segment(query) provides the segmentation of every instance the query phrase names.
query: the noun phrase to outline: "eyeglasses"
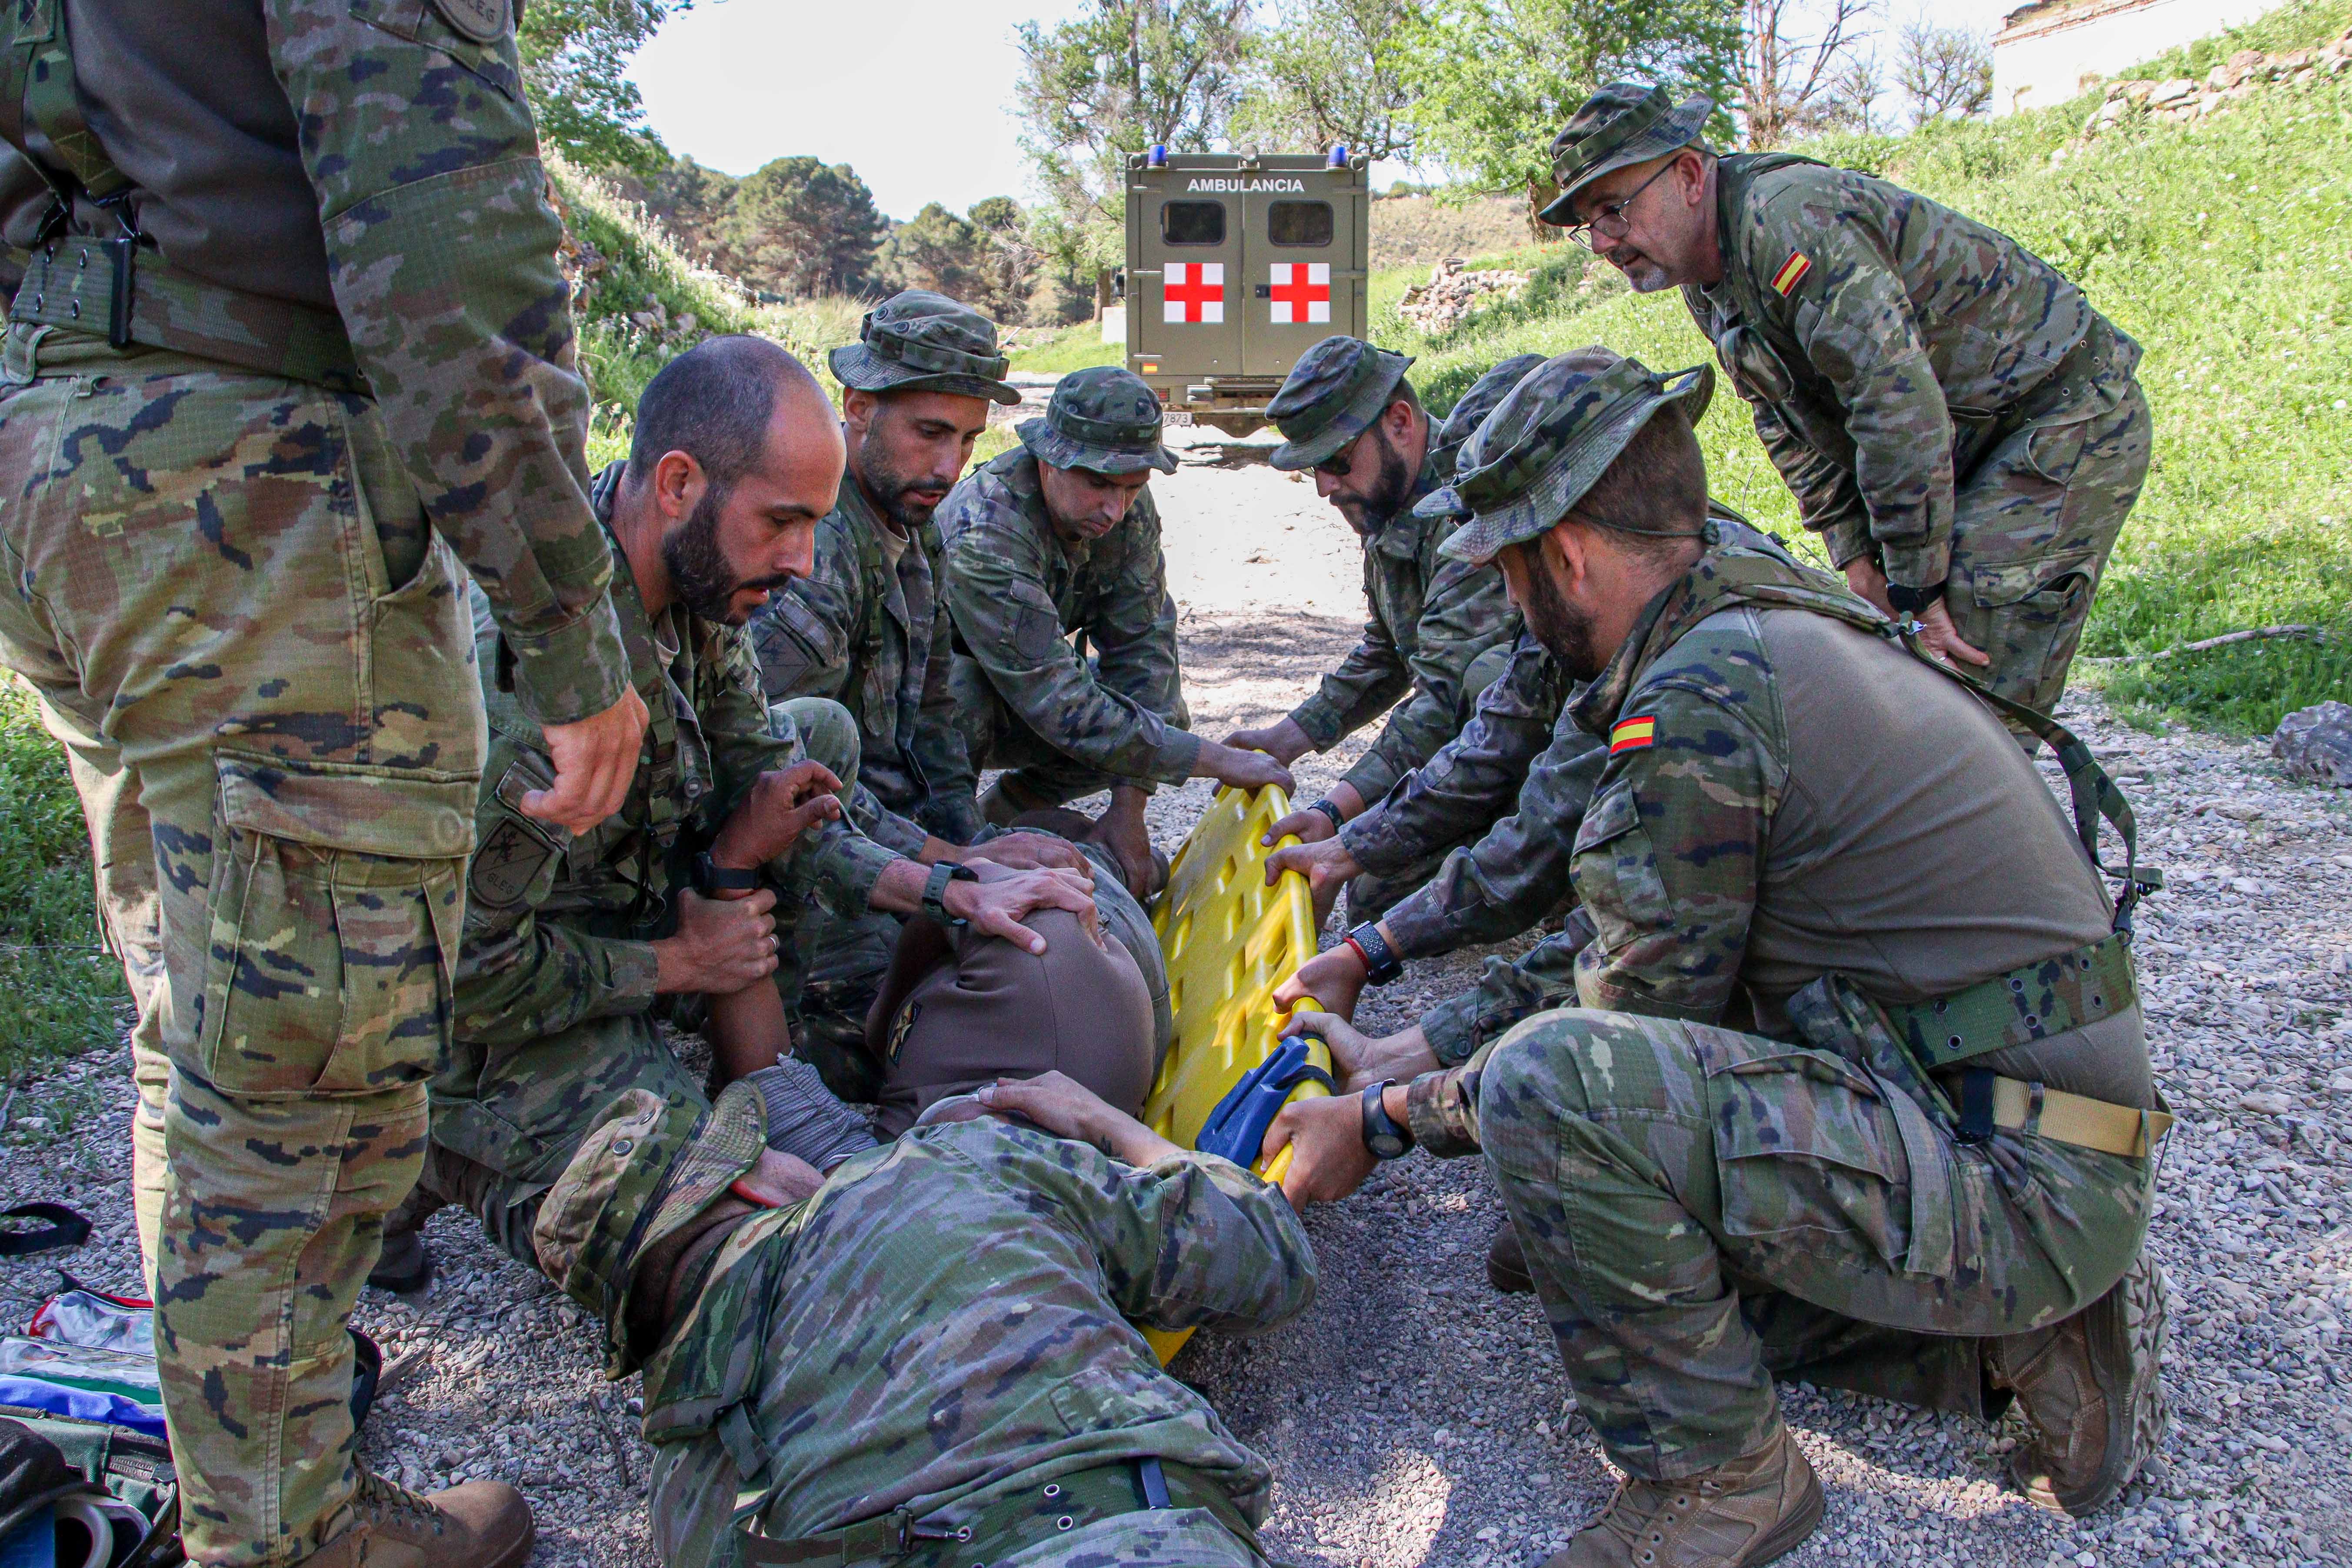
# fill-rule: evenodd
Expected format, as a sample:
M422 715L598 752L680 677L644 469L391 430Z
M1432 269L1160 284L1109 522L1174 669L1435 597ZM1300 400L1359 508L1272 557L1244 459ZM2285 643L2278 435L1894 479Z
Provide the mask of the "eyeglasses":
M1312 466L1312 471L1335 479L1346 479L1352 471L1354 454L1359 445L1370 431L1370 427L1349 440L1330 457Z
M1626 210L1640 195L1675 165L1671 159L1622 200L1603 204L1595 209L1591 218L1570 228L1570 239L1589 249L1594 249L1594 231L1609 240L1622 239L1630 232L1630 224L1623 215Z

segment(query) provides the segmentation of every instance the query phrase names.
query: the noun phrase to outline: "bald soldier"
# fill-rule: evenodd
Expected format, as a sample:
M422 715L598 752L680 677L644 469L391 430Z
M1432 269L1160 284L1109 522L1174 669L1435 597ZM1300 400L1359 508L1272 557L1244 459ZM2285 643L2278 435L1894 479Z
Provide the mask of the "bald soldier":
M1637 292L1676 287L1744 399L1767 451L1853 590L1891 616L1916 616L1927 647L1974 671L1998 694L2047 713L2056 706L2102 572L2148 468L2150 417L2135 374L2141 353L2063 275L2004 235L1888 183L1780 152L1718 157L1700 138L1715 105L1703 97L1675 104L1664 89L1619 81L1594 93L1551 144L1561 195L1543 214L1621 268Z
M1367 620L1360 644L1304 702L1273 727L1234 732L1225 743L1266 752L1286 765L1309 750L1323 751L1386 713L1381 732L1328 795L1276 824L1267 843L1293 834L1310 843L1329 838L1433 756L1466 724L1481 693L1502 671L1520 626L1495 571L1442 559L1436 551L1454 520L1416 512L1416 504L1452 476L1455 447L1443 440L1405 374L1412 361L1351 337L1333 335L1301 354L1266 411L1286 438L1268 459L1278 471L1312 471L1318 493L1344 516L1362 545ZM1411 887L1366 882L1349 892L1349 919L1359 922L1377 918ZM1486 408L1508 386L1502 374L1489 372ZM1478 408L1481 390L1474 387L1462 426Z
M1298 1201L1338 1196L1408 1148L1484 1156L1519 1238L1580 1408L1627 1481L1552 1568L1748 1568L1794 1548L1820 1521L1822 1489L1777 1411L1775 1373L1988 1416L2016 1399L2035 1433L2011 1456L2016 1482L2039 1504L2084 1515L2126 1485L2161 1433L2162 1282L2142 1248L2162 1131L2129 952L2129 912L2147 881L2131 861L2131 816L2084 746L2053 721L1969 686L1829 574L1708 535L1704 461L1685 410L1708 373L1661 376L1606 351L1581 351L1530 374L1474 437L1456 487L1475 515L1445 549L1500 564L1532 631L1587 689L1570 708L1610 751L1576 837L1570 874L1589 924L1568 1005L1529 1016L1459 1064L1440 1063L1416 1031L1370 1041L1335 1016L1309 1016L1356 1092L1286 1109L1265 1147L1297 1146L1286 1184ZM2006 715L2053 744L2085 820L2071 825L2000 721ZM2102 815L2124 837L2123 897L2112 902L2093 851Z
M1007 769L978 804L992 824L1108 789L1111 802L1097 828L1139 898L1154 889L1165 869L1156 868L1142 812L1155 786L1202 776L1246 789L1292 783L1287 770L1265 754L1210 742L1189 732L1157 507L1147 488L1151 472L1172 473L1177 462L1160 443L1162 408L1147 384L1122 368L1093 367L1062 377L1043 416L1019 426L1020 445L966 477L939 508L956 650L955 692L969 763L961 778L939 785L972 793L980 769Z

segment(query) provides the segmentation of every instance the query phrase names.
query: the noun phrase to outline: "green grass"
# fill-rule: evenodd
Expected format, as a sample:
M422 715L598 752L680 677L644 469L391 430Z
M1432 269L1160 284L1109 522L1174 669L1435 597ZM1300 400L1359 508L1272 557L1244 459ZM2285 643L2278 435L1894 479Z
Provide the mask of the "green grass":
M7 847L0 858L0 1077L10 1079L29 1067L116 1041L130 1024L130 1004L120 964L98 948L91 868L83 818L58 747L40 726L33 698L12 679L0 684L0 843Z
M2352 79L2342 77L2302 88L2271 87L2195 126L2126 125L2052 165L2102 96L1988 123L1944 125L1907 138L1843 139L1808 150L1872 169L2004 230L2069 274L2147 352L2140 372L2157 426L2151 474L2102 585L2083 647L2091 658L2152 652L2234 629L2294 621L2331 628L2326 643L2241 645L2194 658L2119 667L2109 685L2118 700L2157 715L2236 731L2267 731L2285 711L2352 690ZM1375 337L1422 356L1414 374L1434 406L1446 408L1476 374L1507 355L1605 342L1664 370L1698 363L1710 353L1676 299L1578 292L1573 254L1543 263L1527 302L1491 310L1435 341L1420 338L1389 309L1374 313ZM1701 426L1715 491L1761 521L1792 536L1795 510L1735 397L1721 394ZM2295 47L2341 32L2352 3L2309 5L2187 56L2190 62L2242 47Z
M1056 331L1017 347L1009 357L1013 371L1045 374L1060 374L1097 365L1119 365L1125 363L1125 344L1103 342L1098 323L1087 321Z

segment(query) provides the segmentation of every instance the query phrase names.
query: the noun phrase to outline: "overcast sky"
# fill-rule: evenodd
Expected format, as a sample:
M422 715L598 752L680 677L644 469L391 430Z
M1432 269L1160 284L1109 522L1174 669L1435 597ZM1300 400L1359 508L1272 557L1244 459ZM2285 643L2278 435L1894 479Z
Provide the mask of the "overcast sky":
M704 0L668 21L633 64L652 125L672 149L738 176L780 155L806 154L853 164L887 214L905 220L934 198L960 212L990 195L1030 195L1009 106L1019 65L1012 27L1023 16L1055 21L1078 10L1085 0ZM2021 0L1927 0L1930 15L1988 31ZM1914 14L1917 0L1883 0L1903 17Z

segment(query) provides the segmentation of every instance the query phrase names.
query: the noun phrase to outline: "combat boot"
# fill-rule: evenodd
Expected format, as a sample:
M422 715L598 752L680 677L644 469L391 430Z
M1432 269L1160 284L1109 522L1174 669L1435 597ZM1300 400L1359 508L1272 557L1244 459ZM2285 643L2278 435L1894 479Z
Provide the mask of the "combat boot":
M431 1282L434 1268L432 1256L423 1235L423 1227L431 1215L446 1205L446 1200L430 1192L421 1183L384 1217L381 1255L366 1279L369 1286L404 1295L423 1291Z
M2092 1307L2054 1326L1990 1342L1988 1371L1995 1386L2011 1389L2035 1436L2011 1453L2010 1472L2027 1499L2044 1508L2079 1517L2103 1507L2127 1485L2159 1441L2166 1423L2160 1366L2167 1333L2165 1283L2160 1268L2143 1252L2117 1283Z
M356 1517L351 1530L301 1563L298 1568L520 1568L529 1557L535 1541L529 1504L519 1490L504 1482L473 1481L428 1494L418 1494L361 1468L352 1504Z
M1825 1500L1816 1476L1788 1429L1776 1421L1770 1439L1749 1455L1692 1476L1664 1481L1626 1479L1603 1512L1545 1564L1545 1568L1750 1568L1775 1561L1804 1541L1819 1524Z
M1486 1254L1486 1271L1491 1285L1498 1292L1507 1294L1530 1293L1535 1288L1526 1262L1523 1245L1514 1225L1507 1219L1490 1240Z

